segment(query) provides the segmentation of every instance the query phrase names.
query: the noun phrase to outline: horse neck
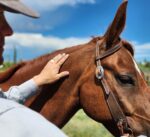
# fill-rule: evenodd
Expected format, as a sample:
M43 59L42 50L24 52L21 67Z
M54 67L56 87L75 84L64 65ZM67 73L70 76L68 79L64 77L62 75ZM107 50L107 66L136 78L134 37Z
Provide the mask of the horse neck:
M68 61L63 66L61 70L69 70L70 74L70 76L59 81L55 84L51 86L47 87L44 88L44 90L47 90L47 94L45 91L41 92L44 94L45 93L47 97L48 95L49 92L49 97L48 97L46 102L40 111L44 116L58 126L61 127L66 124L71 117L80 109L79 94L79 89L81 82L81 78L82 74L86 68L88 63L89 63L90 54L92 50L89 49L89 51L86 49L89 48L85 46L79 50L73 51L75 52L70 53L70 57ZM88 54L85 53L88 52ZM41 101L36 101L39 102Z
M90 54L89 56L90 49L88 45L87 45L72 51L74 52L66 52L70 54L70 56L66 63L65 63L61 69L61 71L65 70L69 70L70 74L70 76L66 78L62 79L56 83L52 85L46 85L41 89L43 90L39 96L34 101L30 106L37 111L38 111L48 119L58 126L61 127L66 124L71 117L75 114L78 109L80 109L79 96L79 90L80 82L80 78L89 61L89 59L86 59L90 57ZM88 54L86 53L87 51L88 53Z
M42 91L36 96L27 101L26 105L39 112L48 119L58 126L61 127L75 114L78 109L80 109L79 98L79 92L78 94L80 83L80 78L84 70L89 62L89 60L93 54L93 46L89 46L92 44L86 44L88 45L83 45L57 51L51 54L49 54L31 61L25 63L25 65L17 70L12 77L7 80L7 81L1 84L1 87L5 87L7 88L13 85L19 84L31 78L35 75L39 73L46 63L51 58L59 53L64 53L62 52L68 53L71 55L70 56L66 63L65 63L61 69L61 71L65 70L69 70L70 74L71 75L67 78L62 79L56 83L52 85L45 85L42 87Z
M79 49L83 47L79 45L80 46L75 46L70 48L62 49L64 50L59 50L49 54L47 54L37 58L30 61L25 61L18 64L10 68L4 72L0 73L0 87L5 91L6 89L7 91L9 87L13 85L18 85L31 78L35 75L39 74L40 72L48 61L56 55L60 53L71 53L77 50L81 50Z

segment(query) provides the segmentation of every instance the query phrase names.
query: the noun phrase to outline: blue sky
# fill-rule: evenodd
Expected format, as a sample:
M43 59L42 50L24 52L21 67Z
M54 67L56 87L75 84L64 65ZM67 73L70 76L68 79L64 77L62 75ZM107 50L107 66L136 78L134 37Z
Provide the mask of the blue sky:
M84 43L90 40L91 36L99 36L103 34L112 20L118 7L122 1L120 0L54 0L24 0L23 2L30 6L41 14L41 18L38 19L34 19L23 16L10 13L6 13L7 18L12 27L16 33L11 37L6 39L6 47L4 55L6 60L11 60L13 55L12 51L15 46L18 52L18 60L25 60L32 59L43 54L51 52L51 51L75 45ZM121 37L133 43L136 51L136 55L135 57L137 61L150 60L150 14L149 9L150 5L150 1L146 0L129 0L127 12L127 20L125 29Z

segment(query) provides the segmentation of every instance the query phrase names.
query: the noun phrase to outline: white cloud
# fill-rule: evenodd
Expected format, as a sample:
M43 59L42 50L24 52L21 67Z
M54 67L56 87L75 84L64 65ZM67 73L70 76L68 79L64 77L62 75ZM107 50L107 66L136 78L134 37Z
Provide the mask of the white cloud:
M150 43L146 43L144 44L136 45L136 49L139 50L150 50Z
M14 30L24 32L24 30L30 32L34 31L38 32L44 30L48 31L53 29L57 26L66 22L70 19L72 11L71 9L70 12L66 12L64 11L60 12L61 10L61 6L74 6L82 4L92 4L96 3L96 0L22 0L23 4L24 3L30 7L34 10L40 13L41 17L40 19L36 20L23 16L20 14L10 14L10 12L6 12L6 15L7 19L11 26L13 26ZM53 10L56 10L57 8L57 11L53 12ZM17 19L17 23L16 21Z
M36 1L30 0L26 0L23 2L31 6L32 7L37 9L38 10L43 11L50 10L54 10L61 6L74 6L78 4L93 4L97 1L95 0L34 0Z
M150 51L150 43L149 42L147 43L140 44L136 41L132 42L130 42L134 45L135 51L135 56L136 58L142 60L140 59L144 60L142 59L146 59L150 60L150 53L149 55Z
M146 51L150 51L150 43L146 43L140 44L137 42L130 42L134 45L135 49L136 54L137 53L141 53Z
M39 52L40 52L42 48L42 50L49 51L54 50L61 49L72 46L80 44L83 44L89 41L91 39L89 38L82 38L74 37L62 38L54 36L45 36L39 33L17 33L11 37L6 39L6 44L5 49L6 47L5 51L9 51L13 49L15 45L16 46L19 46L20 51L22 48L20 47L25 47L31 49L29 48L36 49L38 53ZM150 43L138 44L140 43L133 41L135 42L130 42L134 45L135 49L135 58L139 61L141 61L145 59L150 60ZM22 58L24 58L23 56Z
M17 33L11 37L6 39L6 47L5 45L6 50L9 48L13 48L14 45L17 46L30 47L28 48L33 47L35 47L37 49L60 49L71 46L79 44L82 44L89 41L90 38L77 38L73 37L65 38L61 38L53 36L43 36L43 35L39 33L40 34L24 33Z

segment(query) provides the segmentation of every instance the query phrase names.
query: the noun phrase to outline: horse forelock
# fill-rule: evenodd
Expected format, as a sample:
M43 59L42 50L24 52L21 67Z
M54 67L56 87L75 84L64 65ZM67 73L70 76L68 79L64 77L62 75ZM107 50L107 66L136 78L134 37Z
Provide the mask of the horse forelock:
M133 45L125 40L123 40L121 41L124 47L130 52L133 57L134 55L134 50Z

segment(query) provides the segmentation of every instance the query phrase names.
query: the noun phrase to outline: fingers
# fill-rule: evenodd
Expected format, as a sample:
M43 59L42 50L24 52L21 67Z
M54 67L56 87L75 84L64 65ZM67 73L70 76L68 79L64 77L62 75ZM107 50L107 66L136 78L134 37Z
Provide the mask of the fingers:
M59 80L61 78L69 75L69 72L68 71L64 71L62 72L58 74L57 75Z
M57 66L58 72L62 64L66 61L69 56L68 54L62 53L64 54L59 54L52 59L51 58L50 62L55 64ZM60 73L56 72L58 73L56 75L57 79L59 79L68 75L69 75L69 72L68 71L64 71Z
M56 63L62 58L63 54L59 54L55 56L52 60L54 60L55 64Z
M129 137L129 134L123 134L125 135L121 136L122 137Z
M59 54L49 61L52 63L59 63L57 64L62 65L68 57L68 54L62 53L64 54Z
M65 61L66 61L69 56L68 54L64 54L63 53L62 58L61 57L57 63L60 67Z

